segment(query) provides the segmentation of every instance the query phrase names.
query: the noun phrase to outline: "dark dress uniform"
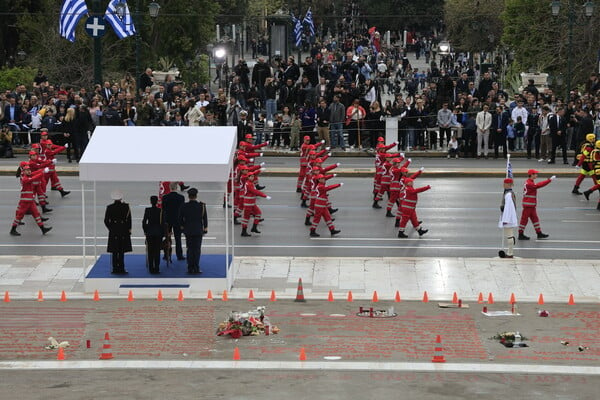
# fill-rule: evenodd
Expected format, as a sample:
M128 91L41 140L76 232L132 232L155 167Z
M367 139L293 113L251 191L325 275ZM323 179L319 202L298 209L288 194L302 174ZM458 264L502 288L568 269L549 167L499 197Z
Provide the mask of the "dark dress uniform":
M162 208L164 212L164 220L166 223L169 232L173 231L175 241L176 255L178 260L184 260L181 236L182 235L181 226L178 221L180 208L185 202L184 196L174 191L173 191L163 196L162 201Z
M151 274L159 274L160 256L162 238L164 237L165 229L162 219L162 210L156 206L152 206L145 209L142 225L146 239L148 267Z
M194 199L190 199L190 201L182 205L179 212L179 223L186 237L187 259L188 273L193 274L201 273L199 266L202 240L203 234L207 233L208 221L205 204Z
M132 251L131 238L131 231L132 223L129 205L117 199L115 202L107 206L104 221L105 226L109 229L107 251L112 253L112 274L126 274L124 263L124 253Z

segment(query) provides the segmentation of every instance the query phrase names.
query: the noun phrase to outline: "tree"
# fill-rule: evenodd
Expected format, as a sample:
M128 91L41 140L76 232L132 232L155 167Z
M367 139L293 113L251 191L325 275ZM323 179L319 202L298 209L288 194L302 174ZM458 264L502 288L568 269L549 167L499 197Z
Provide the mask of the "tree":
M504 9L504 0L447 0L444 7L444 20L446 28L447 37L455 50L468 52L491 51L495 49L499 42L502 35L504 22L500 16Z
M383 32L389 30L393 31L406 29L420 31L426 33L432 32L437 29L442 18L443 6L444 0L421 0L417 1L407 0L382 0L378 1L366 0L359 0L358 3L360 7L364 22L369 26L377 25L378 31Z
M534 70L538 72L547 72L554 76L561 76L566 77L569 50L572 55L573 86L584 82L591 71L595 70L598 50L597 46L600 41L600 30L597 23L597 17L586 18L580 6L582 2L575 2L572 49L568 48L568 8L563 0L559 16L553 17L551 13L550 1L530 0L506 0L506 7L502 15L505 25L502 41L514 51L516 65L523 71Z

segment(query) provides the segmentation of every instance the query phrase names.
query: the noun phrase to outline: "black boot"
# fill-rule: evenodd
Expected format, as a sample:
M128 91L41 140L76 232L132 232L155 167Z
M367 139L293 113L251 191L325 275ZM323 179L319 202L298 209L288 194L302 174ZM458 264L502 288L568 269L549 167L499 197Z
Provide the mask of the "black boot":
M333 236L341 232L340 230L332 229L330 231L331 236Z
M63 189L61 190L60 191L61 197L64 197L70 194L70 191L66 191Z
M307 208L308 206L305 199L303 199L301 203L301 207L303 208Z
M572 192L570 193L578 195L580 195L584 194L579 191L579 186L575 185L573 188Z
M597 210L599 210L600 212L600 201L599 201L597 206Z
M310 232L310 237L320 237L320 236L318 233L317 234L315 229L311 229Z
M46 206L48 205L43 205L42 208L42 212L45 213L52 212L53 210L48 207Z
M242 223L237 219L240 217L234 216L234 225L239 225Z
M381 209L382 207L378 204L378 200L374 200L373 205L372 203L372 208L377 209Z
M428 232L428 231L429 230L420 228L418 231L419 236L422 236Z
M537 239L544 239L549 237L549 235L542 232L538 232L537 235Z
M21 236L21 234L16 230L16 226L13 226L10 231L10 234L13 236Z
M257 184L256 186L255 184L255 188L258 190L262 190L265 189L265 186L262 186Z
M251 237L251 235L247 232L247 228L242 228L241 236L244 237Z
M530 240L530 237L527 236L520 232L518 236L518 240Z
M332 214L333 214L337 212L338 210L337 208L333 209L335 208L330 208L328 209L331 215Z
M44 222L49 220L49 218L41 217L41 221Z
M391 211L392 210L387 210L386 215L386 217L394 217L394 216Z
M393 226L398 227L399 227L400 223L400 219L397 218L395 221L395 225Z
M302 191L302 189L301 188L297 188L296 191L296 193L301 193Z
M41 227L40 225L40 228L42 232L43 236L44 235L52 229L52 227L46 227L42 225Z
M408 236L403 232L405 231L399 231L398 236L398 238L408 238Z
M590 201L589 200L589 197L592 192L593 191L587 190L583 192L584 197L585 195L586 200Z
M187 190L190 186L186 185L182 183L180 183L179 186L181 191L183 191Z
M261 233L257 228L258 225L257 224L253 224L253 228L252 226L251 232L255 233L259 233L259 234Z
M303 223L307 226L310 226L311 224L310 218L311 218L310 216L306 216L305 219L305 223Z

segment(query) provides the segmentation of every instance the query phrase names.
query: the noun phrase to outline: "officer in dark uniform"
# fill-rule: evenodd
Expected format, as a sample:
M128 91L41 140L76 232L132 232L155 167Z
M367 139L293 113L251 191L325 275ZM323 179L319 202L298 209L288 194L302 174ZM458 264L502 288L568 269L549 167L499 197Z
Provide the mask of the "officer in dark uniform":
M162 216L162 210L157 207L158 200L157 196L150 196L151 207L145 209L142 225L144 233L146 237L147 256L149 272L152 274L159 274L160 254L162 239L164 237L165 229Z
M208 220L206 210L206 205L202 202L197 201L197 189L191 187L188 192L189 201L181 206L179 213L179 224L186 237L188 274L197 274L201 273L199 266L202 240L203 235L207 233L208 227Z
M163 218L167 225L167 230L169 233L173 231L175 242L177 260L185 260L183 253L181 235L182 233L178 218L179 218L179 211L181 207L185 202L185 197L177 192L177 182L171 182L170 187L172 191L162 197ZM165 259L167 256L165 253Z
M111 197L115 202L106 207L104 222L109 231L108 238L107 251L112 253L112 274L127 274L124 264L124 253L132 251L131 238L131 231L132 225L131 212L128 204L122 201L123 195L118 189L111 193Z

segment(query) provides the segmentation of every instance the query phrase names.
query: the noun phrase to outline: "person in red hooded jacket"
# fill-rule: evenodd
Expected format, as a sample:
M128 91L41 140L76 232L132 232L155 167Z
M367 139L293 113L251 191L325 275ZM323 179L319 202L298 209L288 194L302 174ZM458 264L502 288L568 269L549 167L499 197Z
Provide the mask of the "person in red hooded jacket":
M36 206L34 199L33 181L41 179L39 178L45 173L49 173L50 169L46 166L43 170L39 170L34 173L31 172L29 162L23 160L20 164L17 176L20 176L22 185L19 204L18 204L15 217L11 227L10 234L14 236L22 236L16 229L26 214L31 214L44 235L52 229L51 227L45 227L40 214Z
M329 203L328 192L344 185L342 183L326 186L325 184L327 177L321 174L316 177L318 182L314 206L315 206L315 212L310 231L310 237L317 237L321 236L315 231L322 217L325 220L326 224L330 231L331 237L341 232L335 229L329 209Z
M38 202L42 209L42 213L47 213L53 211L47 206L46 183L43 175L38 178L36 178L33 182L34 193L37 197ZM29 163L32 174L39 170L43 170L44 168L48 167L56 162L56 159L43 161L39 159L39 153L33 149L29 151Z
M423 235L429 231L422 228L421 223L418 219L416 212L416 208L418 200L418 194L431 189L430 185L425 186L418 188L414 188L414 179L408 178L404 180L406 187L406 193L401 205L402 213L402 218L400 222L398 237L401 238L405 238L409 237L405 233L405 229L408 222L410 221L421 237Z
M64 146L57 146L53 144L51 140L47 139L40 141L41 148L40 157L42 161L49 160L53 160L57 154L65 150L68 143ZM56 171L54 164L53 164L48 167L50 172L49 173L49 177L51 184L51 190L55 190L60 192L62 198L66 196L71 192L64 190L58 177Z
M543 239L548 237L549 235L542 232L536 208L537 204L537 190L547 185L557 177L552 175L552 177L543 181L536 183L535 180L537 178L539 171L532 169L527 171L529 178L525 181L522 203L523 210L519 224L519 231L518 240L529 240L530 238L523 233L530 218L538 238L539 239Z
M253 171L255 172L250 172L245 175L245 179L246 181L242 190L241 196L243 203L243 214L241 222L242 228L241 236L246 237L252 236L247 231L247 227L250 217L254 216L254 221L251 232L256 233L261 233L258 229L258 225L261 220L261 211L256 202L256 197L263 197L270 201L271 197L258 190L255 187L255 176L261 171Z

